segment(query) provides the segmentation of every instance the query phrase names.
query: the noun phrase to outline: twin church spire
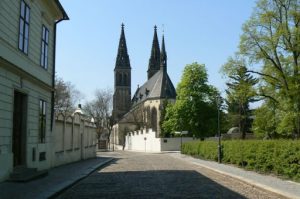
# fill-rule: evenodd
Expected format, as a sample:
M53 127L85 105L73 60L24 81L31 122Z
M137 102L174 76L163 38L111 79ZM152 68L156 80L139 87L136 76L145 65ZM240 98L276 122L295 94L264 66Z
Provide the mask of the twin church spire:
M158 38L157 33L157 26L154 26L154 33L152 45L150 59L149 58L148 72L147 70L148 75L148 79L150 79L156 72L160 70L160 68L166 69L167 65L167 56L165 48L164 34L162 37L162 46L161 50L160 50ZM129 57L127 50L126 40L124 30L124 25L122 22L121 29L121 34L119 42L118 53L117 55L115 69L118 68L131 68L130 64Z
M114 84L113 107L113 114L114 120L118 120L126 113L130 110L131 102L131 69L129 57L127 49L126 40L124 30L124 25L122 22L121 28L121 32L115 66L114 73ZM162 69L166 72L167 64L167 56L165 48L164 35L162 38L162 47L160 51L159 43L157 35L157 28L155 25L154 30L154 35L152 44L151 55L149 61L148 69L147 74L149 80L156 72Z
M162 48L160 52L160 50L159 43L157 35L157 26L154 26L154 33L152 45L151 54L149 61L148 69L147 74L148 72L148 79L150 79L156 72L160 70L161 67L165 69L166 69L167 65L167 57L165 49L164 35L162 39Z

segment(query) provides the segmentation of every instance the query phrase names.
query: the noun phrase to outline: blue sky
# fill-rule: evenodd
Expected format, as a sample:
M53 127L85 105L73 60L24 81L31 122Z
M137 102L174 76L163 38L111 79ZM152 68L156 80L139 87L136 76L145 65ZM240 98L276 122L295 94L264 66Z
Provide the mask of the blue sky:
M222 92L225 88L225 80L219 72L222 65L226 62L227 58L235 53L238 48L239 38L242 32L242 24L250 17L256 0L148 0L59 0L71 19L58 24L57 37L57 45L56 68L57 74L65 80L73 83L84 95L86 100L92 99L96 89L109 88L113 89L113 72L116 57L122 21L125 25L125 33L132 70L132 94L136 89L138 84L142 85L147 79L147 70L153 36L153 26L158 25L158 34L161 44L162 28L164 26L165 39L168 58L168 73L175 87L180 80L185 65L196 62L205 64L209 74L209 83L215 86Z

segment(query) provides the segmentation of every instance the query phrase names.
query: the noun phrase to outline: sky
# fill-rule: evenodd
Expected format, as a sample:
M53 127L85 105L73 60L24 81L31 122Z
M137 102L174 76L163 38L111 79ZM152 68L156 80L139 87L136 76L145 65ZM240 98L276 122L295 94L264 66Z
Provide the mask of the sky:
M179 84L184 67L188 64L195 62L206 65L209 82L222 92L226 87L226 80L220 72L222 66L238 49L239 39L242 32L242 25L249 19L255 5L255 0L136 0L60 0L60 1L71 20L59 23L57 30L56 71L58 76L72 83L84 96L82 103L93 99L96 89L114 89L114 70L121 30L121 23L125 23L125 33L128 52L132 69L131 74L132 93L134 93L138 85L142 85L147 79L147 71L151 50L154 30L154 26L157 25L158 36L161 44L161 38L164 31L166 48L168 59L168 73L175 87Z

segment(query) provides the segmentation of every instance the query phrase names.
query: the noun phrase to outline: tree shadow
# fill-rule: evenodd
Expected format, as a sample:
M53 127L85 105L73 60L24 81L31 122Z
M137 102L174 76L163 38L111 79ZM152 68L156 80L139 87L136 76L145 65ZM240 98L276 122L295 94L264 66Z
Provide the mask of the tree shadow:
M101 171L96 172L72 187L68 190L61 194L58 198L135 198L209 198L247 198L223 186L203 175L193 170L160 170L138 171L105 172L100 170ZM110 162L110 164L116 164L117 160Z

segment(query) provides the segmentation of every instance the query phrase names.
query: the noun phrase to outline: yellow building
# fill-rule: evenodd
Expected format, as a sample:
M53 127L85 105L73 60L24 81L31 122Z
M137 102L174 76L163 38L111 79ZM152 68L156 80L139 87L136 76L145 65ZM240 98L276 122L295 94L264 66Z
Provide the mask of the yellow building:
M55 51L56 29L58 23L63 20L67 20L68 16L61 5L58 0L1 0L0 3L0 181L7 179L9 175L20 168L24 170L34 168L38 171L48 169L51 165L51 150L53 122L53 116L55 64Z

